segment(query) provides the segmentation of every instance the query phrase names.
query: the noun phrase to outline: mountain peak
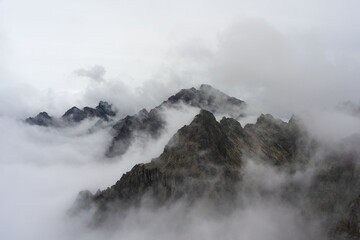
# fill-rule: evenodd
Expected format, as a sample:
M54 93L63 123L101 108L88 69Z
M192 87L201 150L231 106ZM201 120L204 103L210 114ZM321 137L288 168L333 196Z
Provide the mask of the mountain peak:
M116 115L116 113L112 108L112 104L107 103L109 102L104 101L100 101L98 105L97 107L96 105L96 109L102 113L104 114L102 115L107 115L112 117Z

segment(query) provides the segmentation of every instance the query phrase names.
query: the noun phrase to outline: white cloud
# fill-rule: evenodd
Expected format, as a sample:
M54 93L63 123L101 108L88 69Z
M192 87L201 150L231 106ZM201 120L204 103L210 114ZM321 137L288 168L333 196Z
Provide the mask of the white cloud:
M87 77L95 81L100 82L104 81L104 79L103 78L106 72L105 68L104 67L99 65L96 65L88 69L81 68L74 71L74 74L81 77Z

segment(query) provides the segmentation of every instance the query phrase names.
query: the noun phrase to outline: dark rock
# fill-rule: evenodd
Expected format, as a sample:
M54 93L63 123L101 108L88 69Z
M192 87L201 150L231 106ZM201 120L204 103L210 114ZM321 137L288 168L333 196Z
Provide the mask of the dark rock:
M66 121L71 122L79 122L83 120L87 117L87 113L85 111L81 110L74 106L65 112L65 113L61 118Z
M116 113L112 108L112 105L104 101L100 101L97 107L96 108L101 115L106 116L106 115L109 116L113 117L117 114Z
M53 118L46 113L47 112L42 112L37 115L38 116L32 117L30 117L25 120L28 124L35 125L43 126L47 127L53 125Z
M45 112L39 113L36 117L32 118L28 118L24 121L32 125L46 126L57 126L55 127L65 126L69 124L75 124L80 122L85 119L93 118L97 117L104 121L109 121L111 116L112 117L117 114L112 110L112 106L106 102L100 101L99 105L95 108L85 107L82 110L76 107L75 106L66 111L60 119L55 118L51 117Z

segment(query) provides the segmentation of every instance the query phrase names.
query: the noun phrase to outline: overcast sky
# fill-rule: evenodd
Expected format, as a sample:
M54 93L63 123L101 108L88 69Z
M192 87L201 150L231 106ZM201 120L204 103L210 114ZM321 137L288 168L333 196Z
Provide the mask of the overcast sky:
M356 0L317 0L293 1L277 0L273 1L257 0L188 1L138 0L127 1L113 0L102 1L96 0L51 1L41 0L0 0L0 89L2 105L0 109L10 115L23 116L51 108L54 114L59 114L72 105L91 105L102 99L113 101L118 105L134 96L144 98L149 107L158 104L164 97L182 87L189 87L203 82L210 83L223 90L244 100L269 102L269 96L279 96L270 105L281 105L285 98L294 98L292 105L279 107L290 108L299 105L300 94L319 102L337 102L347 100L358 102L360 49L360 33L358 29L360 2ZM137 110L143 103L139 101L126 111ZM114 93L119 97L108 97Z

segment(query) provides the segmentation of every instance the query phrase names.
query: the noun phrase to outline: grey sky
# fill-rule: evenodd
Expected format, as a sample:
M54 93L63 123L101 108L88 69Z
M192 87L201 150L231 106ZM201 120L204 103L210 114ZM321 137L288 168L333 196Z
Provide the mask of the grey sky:
M96 87L85 78L72 73L78 69L90 69L98 65L104 67L104 73L101 77L113 83L134 91L141 87L145 93L144 85L149 86L148 82L155 81L164 88L175 86L160 96L165 96L177 87L186 87L203 82L212 82L215 86L226 90L240 98L247 98L262 92L264 86L255 84L247 79L240 79L245 75L233 76L238 79L234 88L234 82L225 82L221 79L208 79L214 73L208 70L213 66L219 64L219 57L227 51L222 39L237 34L236 23L253 20L263 23L278 35L269 45L262 45L262 49L257 49L259 41L267 41L269 31L260 27L258 35L249 35L247 45L248 53L239 55L261 60L263 53L278 57L275 46L282 48L286 45L291 45L291 51L286 50L288 55L283 60L286 64L290 55L295 54L302 57L304 61L322 65L332 61L336 66L339 77L334 80L337 84L329 89L320 81L326 92L338 91L337 99L347 98L354 101L360 101L354 91L359 85L354 77L358 68L360 59L360 32L357 27L359 21L358 12L360 5L359 1L353 0L342 1L330 0L303 1L293 2L283 0L269 1L261 0L229 1L147 1L143 0L127 1L110 1L80 0L73 1L19 0L0 0L1 87L2 101L10 102L11 96L24 91L23 98L29 109L40 102L39 108L53 108L58 114L72 104L94 104L101 96L86 99L88 91ZM313 88L312 83L316 80L297 79L295 85L305 85L303 95L311 88L317 93L319 88ZM261 73L264 69L266 62L261 62L256 68ZM296 71L307 72L307 67L299 67ZM13 113L17 115L25 110L20 108ZM243 67L255 68L254 63ZM330 67L321 72L329 72ZM337 87L342 80L342 88ZM162 100L156 99L152 104ZM40 110L36 108L29 112Z

